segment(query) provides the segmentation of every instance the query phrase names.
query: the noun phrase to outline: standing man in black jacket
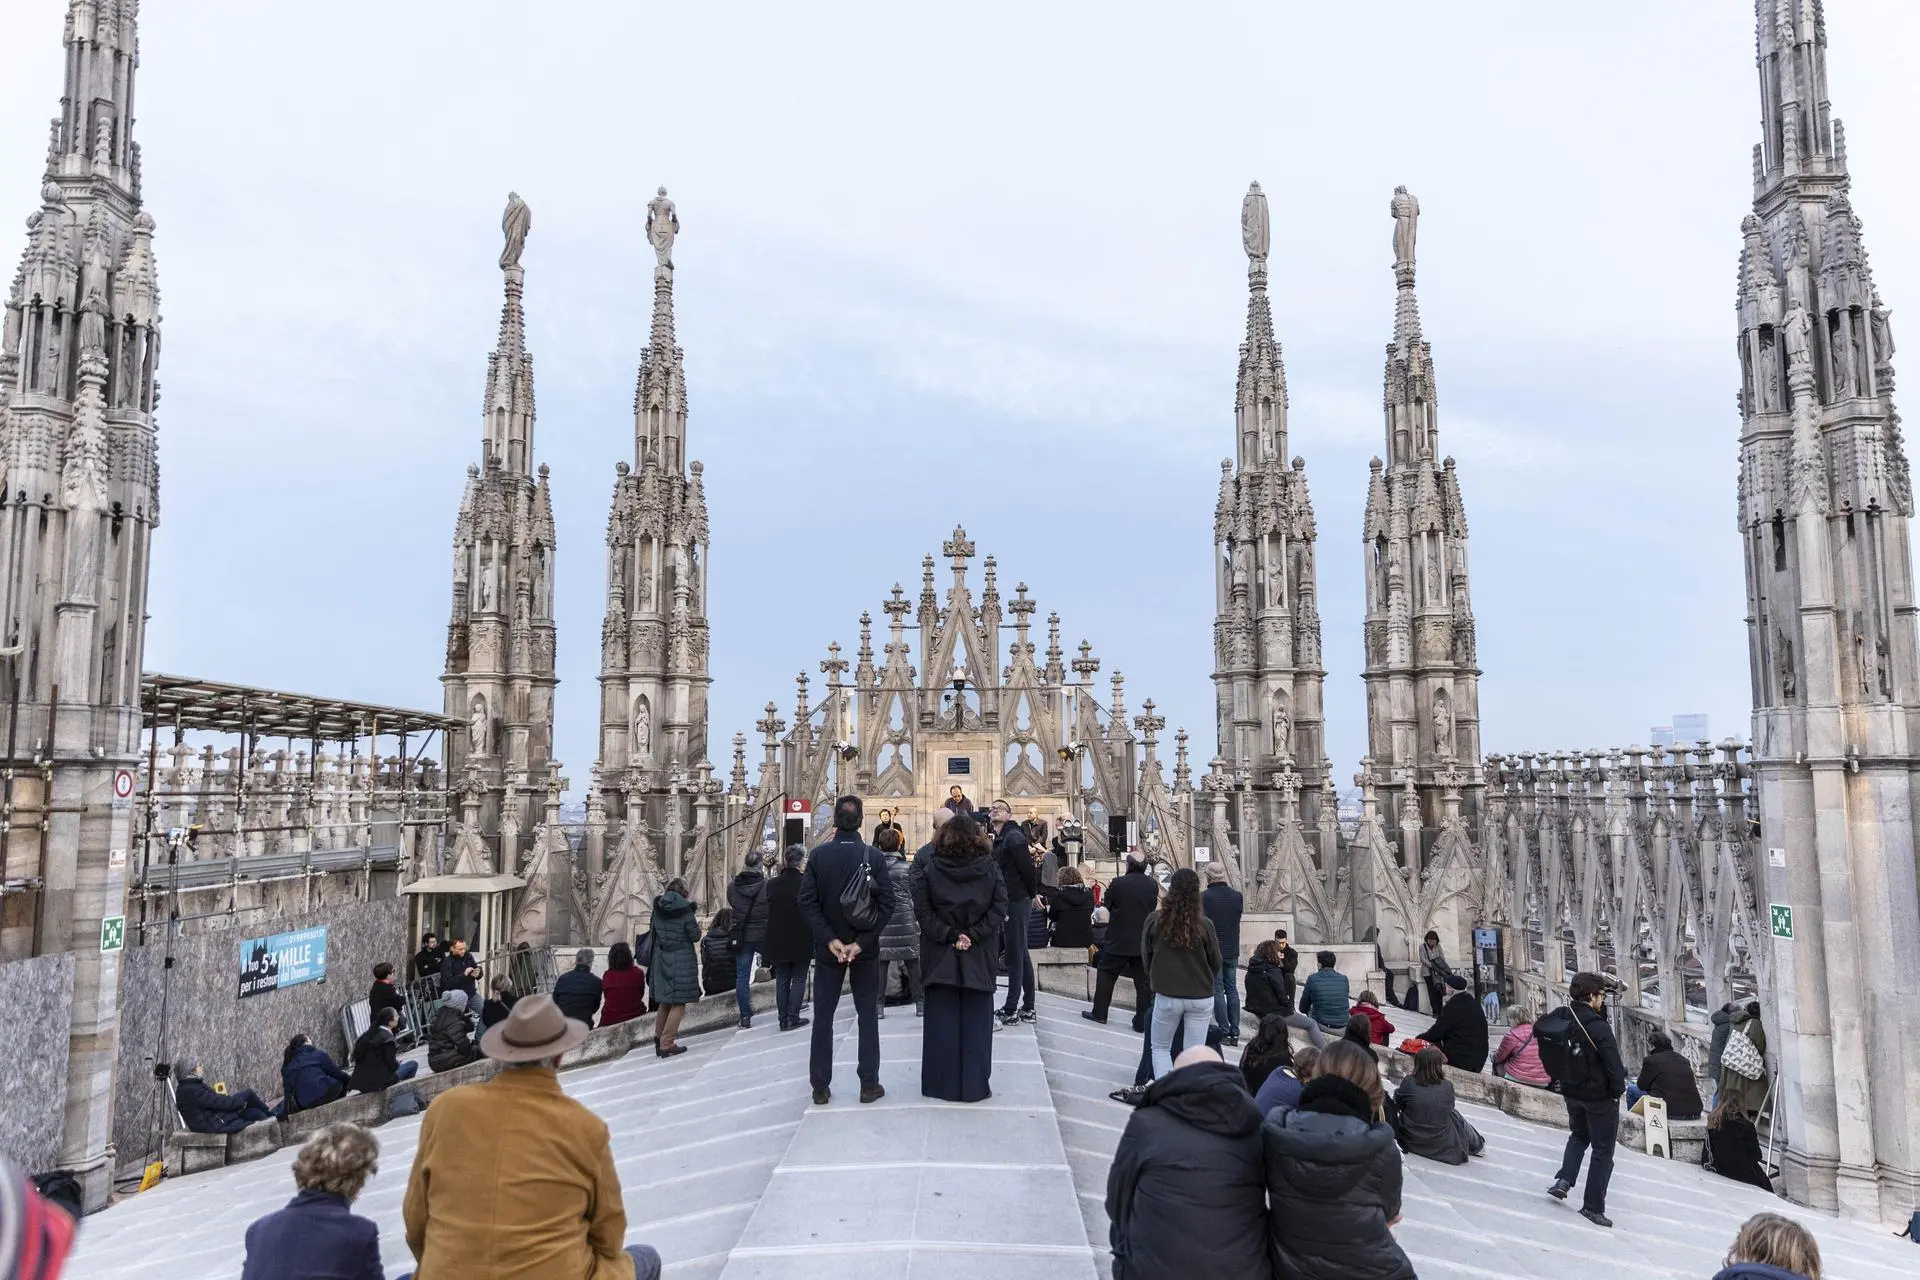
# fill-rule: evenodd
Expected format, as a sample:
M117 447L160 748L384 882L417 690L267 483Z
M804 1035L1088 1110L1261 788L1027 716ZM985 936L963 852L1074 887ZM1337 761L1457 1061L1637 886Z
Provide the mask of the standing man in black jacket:
M1131 977L1137 997L1132 1029L1142 1033L1151 1001L1150 983L1142 960L1145 920L1157 907L1160 885L1147 871L1145 861L1138 854L1128 854L1125 873L1110 882L1103 903L1109 911L1107 942L1096 961L1097 975L1093 1008L1081 1015L1100 1024L1107 1021L1114 988L1121 975Z
M881 926L892 917L896 893L885 858L862 840L863 806L858 796L841 796L834 806L834 838L811 851L801 884L800 904L815 941L814 1006L809 1077L814 1105L828 1104L833 1067L833 1018L844 985L851 985L858 1028L858 1073L861 1103L876 1101L886 1093L879 1081L879 935ZM857 874L870 877L873 919L857 928L846 919L841 896Z
M460 990L467 995L467 1007L477 1013L480 1003L475 981L484 971L468 951L465 939L455 938L450 943L441 964L439 989L442 996L453 990Z
M1028 930L1035 898L1040 888L1039 871L1032 858L1028 834L1014 819L1010 804L1004 799L994 800L989 812L994 834L992 853L1007 888L1007 919L1002 934L1002 953L1008 985L1007 997L998 1014L1002 1026L1035 1021L1035 976L1030 957Z
M1215 1021L1227 1045L1238 1045L1240 1038L1240 991L1238 977L1240 949L1240 928L1244 907L1243 895L1229 885L1225 864L1216 861L1207 863L1205 875L1209 885L1202 894L1202 913L1214 925L1222 958L1221 971L1216 975L1215 996Z
M1590 1145L1593 1152L1580 1214L1595 1225L1609 1227L1613 1225L1605 1213L1605 1197L1613 1166L1620 1112L1619 1099L1625 1089L1626 1075L1616 1039L1604 1013L1605 981L1599 974L1584 972L1576 974L1570 986L1570 1006L1591 1049L1593 1064L1587 1079L1558 1081L1568 1110L1570 1134L1560 1170L1548 1194L1563 1201L1579 1178L1583 1154Z

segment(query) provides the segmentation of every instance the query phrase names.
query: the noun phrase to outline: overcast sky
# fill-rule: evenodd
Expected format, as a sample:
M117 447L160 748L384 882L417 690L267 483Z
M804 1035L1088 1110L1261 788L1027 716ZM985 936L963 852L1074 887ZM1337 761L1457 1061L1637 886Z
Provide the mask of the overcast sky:
M539 398L536 455L551 466L559 527L560 752L578 791L593 762L605 520L615 461L632 456L632 388L651 298L644 203L664 183L680 209L676 286L691 405L689 453L705 462L712 515L713 758L770 698L791 715L794 677L871 609L959 522L1107 665L1194 734L1198 763L1212 755L1210 526L1246 307L1239 201L1252 178L1271 196L1273 308L1292 390L1290 451L1304 457L1319 524L1330 749L1343 782L1365 750L1360 537L1368 458L1383 447L1379 388L1392 311L1390 192L1404 182L1421 198L1420 301L1437 368L1442 449L1457 456L1469 519L1487 750L1627 745L1680 710L1709 712L1716 735L1746 735L1749 697L1736 508L1734 269L1758 116L1750 3L1536 4L968 5L955 17L920 6L411 3L172 0L143 6L138 129L165 301L162 524L156 536L148 669L437 708L454 517L467 463L478 459L484 367L497 325L499 216L510 187L533 207L526 297ZM1920 107L1920 7L1907 0L1827 0L1831 80L1878 285L1916 350ZM63 0L0 5L0 217L17 229L33 207L60 88Z

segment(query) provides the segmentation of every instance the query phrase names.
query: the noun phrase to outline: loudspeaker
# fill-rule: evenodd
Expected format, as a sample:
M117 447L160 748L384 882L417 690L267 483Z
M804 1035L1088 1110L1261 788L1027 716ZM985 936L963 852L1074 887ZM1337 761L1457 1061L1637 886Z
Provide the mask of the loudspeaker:
M1108 833L1109 855L1116 858L1123 856L1128 846L1128 834L1129 820L1125 815L1111 814L1108 821Z

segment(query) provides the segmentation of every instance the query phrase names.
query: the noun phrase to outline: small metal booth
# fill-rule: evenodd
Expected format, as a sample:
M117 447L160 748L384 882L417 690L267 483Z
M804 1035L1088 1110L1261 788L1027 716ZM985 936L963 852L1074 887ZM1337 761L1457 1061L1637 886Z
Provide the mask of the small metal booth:
M511 941L513 895L527 884L525 880L515 875L450 874L423 878L403 886L400 892L409 898L413 939L431 930L443 940L465 939L471 954L483 960L506 951Z

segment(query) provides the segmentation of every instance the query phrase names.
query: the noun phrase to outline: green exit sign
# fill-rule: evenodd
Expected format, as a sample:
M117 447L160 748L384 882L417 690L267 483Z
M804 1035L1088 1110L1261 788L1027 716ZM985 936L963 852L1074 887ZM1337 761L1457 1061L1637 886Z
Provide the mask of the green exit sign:
M1792 908L1789 904L1771 903L1769 907L1769 916L1771 933L1776 938L1790 940L1794 937Z
M103 953L119 952L124 949L125 920L123 915L106 916L102 921L100 949Z

